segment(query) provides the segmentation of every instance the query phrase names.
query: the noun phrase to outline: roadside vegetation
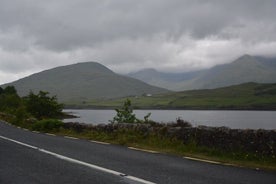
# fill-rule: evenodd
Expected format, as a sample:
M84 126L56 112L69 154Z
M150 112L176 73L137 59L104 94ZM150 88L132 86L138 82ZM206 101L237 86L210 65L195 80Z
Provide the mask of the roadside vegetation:
M50 97L48 92L40 91L37 95L31 92L25 97L19 97L16 90L13 86L8 86L4 89L0 88L0 118L9 122L15 125L34 130L42 131L46 131L59 128L64 124L59 119L67 115L62 112L63 108L63 105L58 103L55 96Z
M60 119L66 115L62 113L63 105L58 103L56 97L52 97L46 92L41 91L37 94L30 92L28 96L22 98L18 96L14 87L9 86L4 89L0 88L0 119L4 120L14 125L37 131L77 137L80 138L117 144L139 148L152 150L182 156L187 156L233 164L235 165L256 168L276 170L276 160L275 156L276 150L276 132L272 130L234 130L224 127L219 128L203 127L192 127L190 123L177 119L175 123L163 124L157 123L150 120L150 113L145 116L143 120L137 119L133 111L133 107L130 99L126 99L121 107L116 108L117 114L109 124L103 125L91 125L75 123L63 123Z
M109 121L113 124L118 123L150 123L149 116L150 118L151 113L148 113L145 117L144 115L144 120L143 120L136 118L136 116L133 112L133 108L129 99L126 99L126 100L121 108L116 108L115 110L117 113L115 117L111 120Z

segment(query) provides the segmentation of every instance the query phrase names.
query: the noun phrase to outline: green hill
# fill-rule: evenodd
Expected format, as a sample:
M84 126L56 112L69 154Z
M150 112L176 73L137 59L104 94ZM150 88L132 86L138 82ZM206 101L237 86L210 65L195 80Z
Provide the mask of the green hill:
M39 90L48 91L52 95L57 95L59 101L65 103L85 103L90 100L95 99L106 99L147 94L154 94L168 92L167 90L149 85L139 80L117 74L99 63L93 62L88 62L84 63L80 63L66 66L63 66L40 72L11 83L2 86L13 85L21 96L28 94L30 90L37 93Z
M134 106L134 107L139 108L167 109L221 109L252 110L256 109L261 110L276 110L276 84L268 84L248 83L226 87L214 89L195 90L179 92L172 92L164 94L154 95L150 97L145 96L139 97L135 97L129 98ZM113 108L122 105L126 98L121 98L121 99L102 101L95 101L89 104L91 108L92 107L111 107Z

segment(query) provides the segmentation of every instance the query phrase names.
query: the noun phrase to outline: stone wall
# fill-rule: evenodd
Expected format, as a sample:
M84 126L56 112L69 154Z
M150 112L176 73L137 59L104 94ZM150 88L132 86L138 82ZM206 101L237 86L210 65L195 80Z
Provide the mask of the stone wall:
M183 127L168 128L168 135L171 137L175 137L180 140L181 140L185 143L189 143L191 140L195 141L197 145L204 146L211 148L217 148L226 151L244 151L258 154L259 155L264 155L268 156L271 155L275 155L276 151L276 131L272 130L253 130L245 129L247 130L236 129L232 129L224 127L209 127L202 126L198 127L191 127L187 128Z
M237 151L253 153L257 155L270 156L275 157L276 149L276 130L266 130L258 129L260 130L244 129L232 129L225 127L210 127L204 126L192 127L189 123L178 119L176 123L161 124L152 122L148 124L128 124L130 123L110 124L92 125L73 123L66 123L63 128L71 128L79 132L83 131L85 129L97 131L111 132L115 132L119 130L133 130L146 135L149 134L155 134L161 136L165 136L169 138L175 138L181 141L185 144L188 144L192 142L199 146L203 146L211 148L219 149L225 151L230 151L237 152Z

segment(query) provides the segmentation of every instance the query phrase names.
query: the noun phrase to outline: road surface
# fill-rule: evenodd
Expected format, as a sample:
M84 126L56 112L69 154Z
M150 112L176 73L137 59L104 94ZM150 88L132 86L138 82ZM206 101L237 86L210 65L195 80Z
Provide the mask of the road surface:
M148 184L153 183L175 184L179 183L188 184L214 184L218 183L229 184L276 184L276 173L264 171L214 164L191 160L180 157L157 153L152 153L130 149L126 147L115 145L107 145L86 140L73 139L69 137L63 137L28 131L0 122L0 183L3 184L29 184L70 183L86 184L97 183L101 184L106 183L127 183L131 184L142 183Z

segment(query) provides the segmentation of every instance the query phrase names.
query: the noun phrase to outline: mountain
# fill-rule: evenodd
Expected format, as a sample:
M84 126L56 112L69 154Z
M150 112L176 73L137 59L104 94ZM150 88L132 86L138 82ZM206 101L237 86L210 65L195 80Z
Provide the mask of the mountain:
M214 88L227 86L244 83L249 82L268 83L272 83L276 82L276 59L268 59L261 57L255 57L248 55L244 55L236 60L229 64L219 65L212 68L206 71L200 76L194 79L194 85L197 89L202 88Z
M173 74L155 71L150 74L149 70L145 70L134 73L128 75L153 85L166 88L171 90L180 91L194 89L211 89L219 87L223 87L233 85L250 82L265 83L276 83L276 58L267 58L256 56L245 55L228 64L218 65L206 70L202 70L194 72ZM178 76L174 79L166 76ZM145 71L147 72L145 75Z
M27 95L30 91L37 92L40 90L47 91L52 95L57 95L59 101L67 103L76 102L84 102L95 99L106 99L130 96L141 95L147 93L154 94L168 92L167 90L149 85L139 80L117 74L101 64L94 62L86 62L65 66L63 66L40 72L11 83L2 86L13 85L21 96Z
M183 73L170 73L160 72L154 69L150 68L146 69L144 69L140 71L131 73L128 74L129 77L135 78L145 82L152 85L157 86L161 86L164 88L168 89L173 90L177 89L178 86L181 86L181 82L184 81L186 81L192 79L198 75L200 71L191 72Z

